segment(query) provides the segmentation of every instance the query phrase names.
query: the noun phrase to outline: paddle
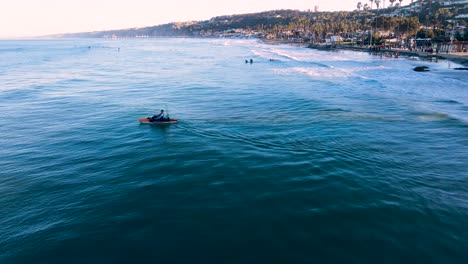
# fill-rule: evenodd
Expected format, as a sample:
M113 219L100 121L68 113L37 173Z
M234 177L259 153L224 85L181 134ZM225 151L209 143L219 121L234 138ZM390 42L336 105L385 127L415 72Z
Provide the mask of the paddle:
M166 103L165 105L167 116L167 120L170 121L170 118L168 108Z

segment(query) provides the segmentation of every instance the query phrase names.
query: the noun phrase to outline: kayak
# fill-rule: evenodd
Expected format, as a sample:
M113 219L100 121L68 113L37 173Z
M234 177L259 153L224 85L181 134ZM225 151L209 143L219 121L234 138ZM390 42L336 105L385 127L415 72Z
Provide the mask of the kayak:
M178 123L178 121L177 119L173 119L162 121L156 121L152 122L147 118L140 118L137 120L141 123L139 124L148 124L152 125L159 124L157 125L168 124L173 124Z

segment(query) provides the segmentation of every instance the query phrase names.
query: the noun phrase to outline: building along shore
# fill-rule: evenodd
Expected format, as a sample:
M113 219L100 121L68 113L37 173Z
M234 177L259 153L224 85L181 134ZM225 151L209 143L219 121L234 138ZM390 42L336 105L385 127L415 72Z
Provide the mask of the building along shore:
M318 45L312 44L307 47L309 48L323 50L349 50L365 52L370 52L383 55L386 54L398 54L402 56L413 57L418 57L424 59L444 59L449 60L462 65L468 67L468 52L444 53L434 53L419 51L412 51L405 49L398 49L384 48L377 50L379 51L372 50L367 47L354 46L337 44L329 45Z

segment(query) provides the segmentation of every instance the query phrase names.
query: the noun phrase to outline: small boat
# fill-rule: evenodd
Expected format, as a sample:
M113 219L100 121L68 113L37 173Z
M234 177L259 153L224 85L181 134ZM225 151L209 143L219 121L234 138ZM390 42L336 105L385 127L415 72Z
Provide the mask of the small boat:
M172 119L161 121L155 121L151 122L149 118L140 118L137 120L141 123L140 124L160 125L169 124L173 124L178 123L178 120L176 119Z

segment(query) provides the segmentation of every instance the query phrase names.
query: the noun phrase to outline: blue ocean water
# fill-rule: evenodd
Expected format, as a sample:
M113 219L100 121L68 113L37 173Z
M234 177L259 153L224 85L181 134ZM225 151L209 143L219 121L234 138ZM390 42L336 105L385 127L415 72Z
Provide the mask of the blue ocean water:
M0 263L430 263L467 263L468 257L468 73L452 69L458 65L445 61L438 63L379 57L350 51L327 52L286 45L269 45L252 40L194 39L139 39L117 40L72 39L68 40L0 40ZM140 125L136 120L156 113L167 108L171 117L180 119L180 124L166 126ZM431 72L413 72L412 68L424 65L431 67ZM252 57L254 64L243 63Z

